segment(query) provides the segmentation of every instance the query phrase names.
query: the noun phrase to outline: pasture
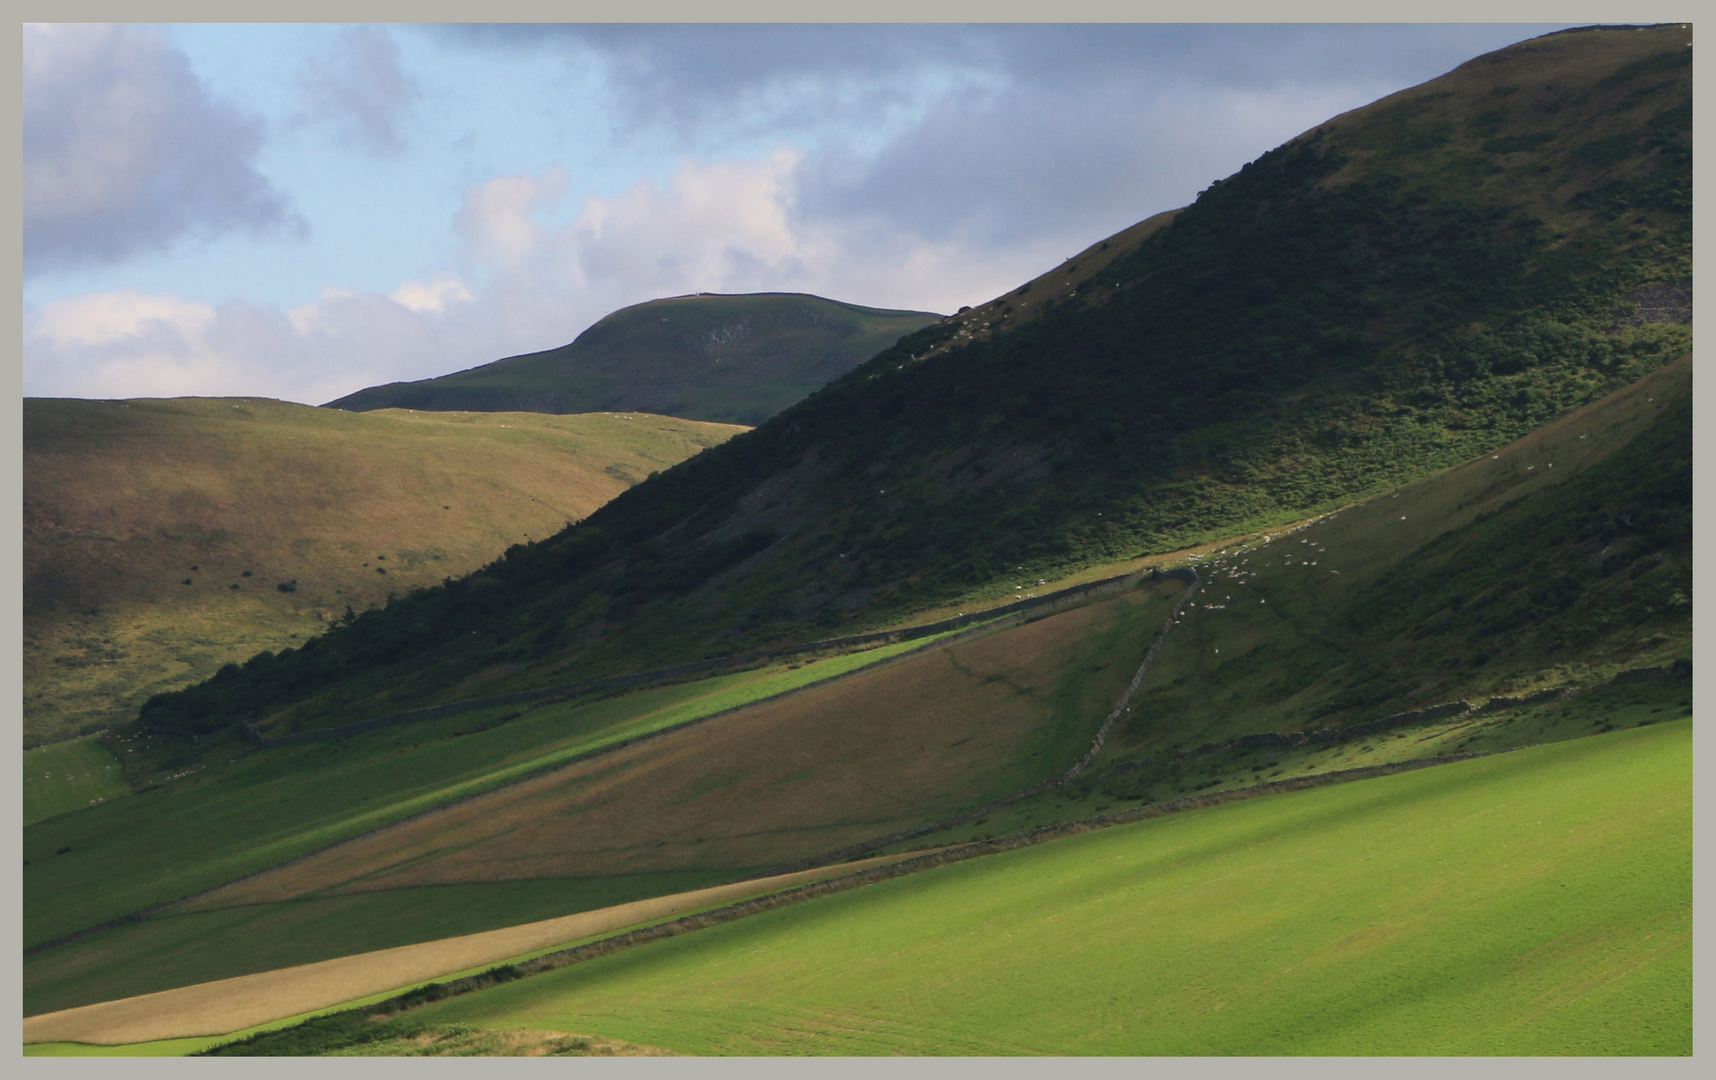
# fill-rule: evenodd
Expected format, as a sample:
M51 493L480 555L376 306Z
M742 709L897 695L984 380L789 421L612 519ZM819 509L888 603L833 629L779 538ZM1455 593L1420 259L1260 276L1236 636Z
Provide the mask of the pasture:
M534 877L605 876L704 868L770 866L852 844L1013 792L1063 768L1076 758L1127 681L1182 585L1163 582L1003 631L920 651L864 674L777 697L722 718L559 769L236 883L196 901L196 907L227 906L354 891Z
M90 736L23 751L23 822L26 826L51 817L129 794L121 765L107 749Z
M1691 1053L1691 723L1680 720L1397 775L1175 815L973 860L772 911L424 1007L405 1014L416 1025L583 1032L695 1054L1669 1055Z
M251 754L223 743L196 749L211 765L132 799L128 814L103 805L46 821L26 832L28 940L32 944L202 890L215 889L152 915L25 957L26 1006L31 1013L360 951L483 929L721 881L935 815L969 797L1004 794L1066 767L1127 680L1181 585L1166 583L1014 628L939 647L938 638L643 690L609 698L470 713ZM503 821L519 824L504 843L451 848L411 864L406 850ZM623 739L747 705L717 720L581 761L577 759ZM462 798L469 800L365 838L362 834ZM771 831L744 823L765 812L782 814ZM778 696L870 664L875 670ZM606 774L615 803L591 795Z

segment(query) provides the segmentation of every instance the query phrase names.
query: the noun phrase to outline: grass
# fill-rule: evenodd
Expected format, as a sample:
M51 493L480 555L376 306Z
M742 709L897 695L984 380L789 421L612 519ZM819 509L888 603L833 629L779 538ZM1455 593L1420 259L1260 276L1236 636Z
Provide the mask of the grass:
M129 720L148 696L205 679L229 662L304 642L353 612L479 568L511 544L550 535L648 476L724 440L740 428L650 416L414 413L401 410L360 415L261 399L183 399L122 401L28 399L24 406L25 742L38 745Z
M73 944L30 959L24 976L23 997L25 1016L380 949L480 932L720 884L740 875L728 869L596 878L546 878L402 889L165 915L105 930Z
M721 720L559 770L239 882L196 902L200 905L231 905L334 892L519 877L609 874L783 864L914 826L1016 790L1064 770L1083 751L1165 615L1178 583L1127 594L991 635L922 651L883 668L766 702Z
M1688 461L1690 364L1685 358L1642 382L1493 453L1270 540L1236 544L1201 561L1206 586L1163 651L1158 670L1105 752L1106 761L1154 758L1255 732L1334 728L1462 698L1476 701L1546 685L1587 684L1622 668L1661 664L1690 654L1690 606L1672 603L1675 588L1689 589L1690 536L1652 536L1640 528L1581 547L1581 537L1556 535L1582 516L1609 523L1645 507L1647 478L1667 469L1662 511L1690 505L1689 477L1672 471ZM1536 602L1564 584L1582 605L1560 607ZM1588 564L1597 547L1613 560L1599 574Z
M1691 1053L1691 723L1683 720L1410 773L1176 815L966 862L791 906L424 1007L406 1015L412 1024L587 1031L684 1053L717 1054L1679 1055Z
M26 945L41 942L212 887L461 797L473 795L650 731L725 710L883 660L922 641L818 660L793 667L779 665L595 700L488 709L325 741L255 752L233 738L188 748L178 739L159 737L114 742L121 754L152 758L147 773L169 778L118 805L111 802L39 822L25 831Z
M1234 747L1167 761L1098 763L1077 782L991 811L977 821L957 824L882 848L888 853L931 848L1009 834L1040 826L1065 823L1192 795L1250 788L1262 784L1437 757L1506 751L1582 738L1620 728L1636 728L1692 716L1691 686L1683 681L1663 679L1615 685L1565 699L1523 704L1470 717L1456 716L1330 744L1310 744L1294 747Z
M130 794L130 789L124 779L123 768L108 749L91 737L81 738L28 750L23 753L23 822L26 826L60 814Z
M373 947L336 893L382 888L349 901L399 917L382 937L431 940L450 922L467 919L465 893L423 885L533 876L555 882L601 874L631 881L668 881L667 874L712 872L723 879L933 818L968 801L1008 793L1066 766L1094 730L1168 608L1175 586L1149 589L944 649L934 647L876 670L762 704L720 721L492 793L436 815L258 876L162 912L25 958L26 982L55 1004L112 998L142 985L180 984ZM486 722L479 713L368 733L341 742L280 748L177 781L196 785L136 799L131 816L74 814L43 823L27 838L26 901L32 943L270 866L449 796L533 771L637 729L723 708L898 652L890 648L797 667L733 675L586 704L540 707L488 730L452 737ZM289 913L295 930L253 957L251 917L210 910ZM536 888L522 883L479 893L503 904ZM498 828L508 835L473 845L463 835ZM203 944L167 959L193 927ZM540 909L522 905L516 923Z

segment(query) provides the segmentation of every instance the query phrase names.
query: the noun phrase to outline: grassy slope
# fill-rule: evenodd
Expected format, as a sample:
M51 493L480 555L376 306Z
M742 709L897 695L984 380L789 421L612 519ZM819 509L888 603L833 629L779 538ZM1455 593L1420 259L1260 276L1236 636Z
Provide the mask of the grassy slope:
M1035 782L1077 756L1168 610L1170 589L1148 590L885 667L471 802L453 810L252 879L179 908L25 958L26 999L32 1012L375 947L336 895L350 879L391 889L350 903L404 918L382 936L430 939L451 925L488 929L506 904L519 903L516 922L541 915L539 887L517 881L486 888L481 882L537 874L562 891L563 912L582 910L602 884L566 878L602 872L619 888L665 889L682 875L715 872L725 878L917 822ZM791 670L754 673L641 692L587 706L544 706L484 731L497 717L476 714L253 755L197 773L118 814L104 806L45 822L26 833L26 940L39 941L271 865L357 832L636 729L728 705L853 665L854 657L841 657ZM461 830L516 818L499 845L448 841ZM295 927L289 936L267 931L253 952L254 918L241 912L271 911ZM617 770L620 781L589 794L578 778ZM468 889L425 887L393 864L437 881L467 883ZM581 851L570 868L529 864ZM939 694L914 699L924 676L942 687ZM402 850L425 843L427 858L408 858ZM204 947L184 951L183 942L200 934ZM613 856L638 865L594 865ZM948 673L972 668L968 683Z
M1688 700L1684 683L1642 684L1584 698L1491 715L1477 729L1451 720L1350 745L1226 752L1141 770L1111 771L1117 763L1157 762L1171 749L1248 732L1291 728L1310 693L1294 701L1275 693L1277 683L1302 671L1325 677L1353 658L1299 655L1323 639L1340 640L1330 628L1373 600L1375 579L1413 561L1406 553L1444 528L1459 537L1479 513L1535 491L1534 499L1578 490L1677 398L1687 379L1683 362L1508 449L1511 467L1498 477L1490 457L1403 489L1371 507L1389 510L1381 526L1359 507L1258 551L1263 556L1310 537L1346 570L1310 588L1298 583L1309 567L1260 564L1247 588L1271 596L1277 613L1266 627L1228 607L1191 612L1168 646L1129 723L1119 728L1087 782L910 844L930 845L1106 811L1120 804L1312 772L1584 734L1620 714L1626 723L1682 715ZM326 841L331 834L296 823L307 806L326 807L348 836L367 802L353 803L352 792L374 793L385 806L414 795L421 806L444 798L452 783L510 760L518 771L581 743L585 730L605 738L681 717L686 708L706 709L795 673L729 676L692 687L664 688L585 708L586 721L571 722L565 706L547 707L480 734L447 740L449 732L482 729L496 717L456 717L409 729L372 733L336 747L293 747L210 774L208 789L180 792L174 813L236 821L279 820L295 838L288 849L259 845L246 864L259 867ZM140 818L96 810L34 831L31 851L95 844L80 876L70 861L31 871L32 899L71 921L141 906L138 884L156 885L159 868L189 859L209 885L236 871L223 863L222 843L151 856L128 871L130 850L148 851L179 833L160 809ZM180 939L188 923L135 926L31 961L32 981L47 991L67 965L93 973L76 987L96 997L128 958ZM1517 689L1541 674L1542 652L1527 652L1520 663L1473 670L1482 684L1441 684L1425 703L1481 689ZM1684 645L1689 624L1672 618L1655 632L1666 639L1580 670L1593 679L1622 664L1658 662ZM1322 714L1318 726L1384 714L1414 703L1404 692L1342 715ZM686 808L702 821L709 805L693 790L712 769L693 758L683 781ZM309 954L358 941L327 924L328 932L301 936ZM1551 482L1548 469L1524 469L1539 458L1560 460L1561 483ZM1223 601L1232 583L1217 576L1202 600ZM1417 527L1409 534L1388 531L1403 507ZM1331 676L1321 692L1325 701L1343 690L1341 679ZM224 843L242 851L248 834L236 828ZM405 812L401 804L386 813L366 813L361 820L380 821ZM1623 645L1640 636L1627 626L1624 634L1598 644ZM1224 648L1234 664L1211 666L1214 648ZM372 872L389 859L372 867L354 867L346 878ZM685 863L632 868L671 872ZM641 810L626 814L636 823L654 818ZM290 891L248 898L276 902ZM671 836L638 836L647 846ZM1249 647L1272 665L1263 671ZM868 836L889 831L878 821Z
M24 751L23 757L23 824L27 825L129 793L121 765L107 748L89 736Z
M1023 627L923 652L859 676L752 707L736 715L560 771L318 855L212 894L198 905L226 905L357 890L539 876L600 875L781 864L914 826L1015 791L1063 770L1080 755L1157 630L1178 587L1164 586L1054 616Z
M205 679L224 664L313 638L343 614L478 568L512 543L549 535L646 477L724 440L739 428L654 417L376 413L362 416L261 399L197 399L105 401L32 399L25 402L25 743L50 741L130 719L148 695Z
M1146 749L1181 748L1249 732L1341 727L1421 706L1595 680L1623 667L1659 664L1690 655L1691 361L1686 360L1605 403L1499 451L1245 552L1219 555L1207 561L1208 588L1163 656L1160 676L1140 701L1118 744ZM1642 507L1666 520L1653 529Z
M586 1032L702 1054L1686 1054L1691 1052L1691 727L1685 720L1405 774L1182 814L986 857L761 914L411 1011L407 1022Z
M121 757L153 758L146 771L159 781L128 800L97 805L37 823L25 830L25 944L29 946L232 880L456 799L495 788L632 736L744 704L893 654L897 646L797 665L781 665L597 699L495 708L258 753L232 736L188 748L172 737L140 737L112 742Z
M851 625L885 622L995 586L1295 519L1419 477L1511 440L1684 354L1691 335L1673 307L1645 301L1689 278L1690 65L1679 28L1555 35L1471 63L1445 77L1332 121L1214 186L1162 227L1137 230L1108 263L1065 267L1066 296L982 337L972 314L916 334L752 432L623 495L578 527L513 554L479 576L323 638L313 653L157 704L164 718L214 727L246 714L312 721L335 710L378 709L407 685L425 701L652 664Z
M566 347L507 359L434 379L369 388L330 403L330 407L357 410L384 408L451 409L561 413L636 410L695 419L754 425L768 418L917 329L940 320L936 314L866 308L803 294L768 293L751 295L695 295L651 301L609 314Z
M1619 670L1664 664L1691 656L1690 593L1690 358L1503 449L1300 528L1213 547L1200 561L1206 585L1161 653L1157 666L1089 772L1077 784L996 813L988 822L959 825L911 842L928 846L1193 793L1294 776L1444 754L1577 737L1603 726L1683 715L1690 710L1690 685L1681 679L1619 684L1607 690L1468 717L1451 716L1363 739L1297 747L1265 746L1192 754L1196 747L1257 733L1334 729L1444 702L1515 695L1550 686L1591 686Z

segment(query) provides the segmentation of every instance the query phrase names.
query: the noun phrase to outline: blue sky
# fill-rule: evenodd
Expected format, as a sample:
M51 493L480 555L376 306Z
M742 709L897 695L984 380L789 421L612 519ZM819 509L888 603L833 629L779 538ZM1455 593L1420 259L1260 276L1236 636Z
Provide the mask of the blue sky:
M24 28L24 392L31 396L255 395L317 404L370 384L431 376L566 342L611 309L690 292L807 291L863 304L945 311L990 299L1137 219L1189 202L1203 187L1316 123L1556 25L696 26L77 25Z

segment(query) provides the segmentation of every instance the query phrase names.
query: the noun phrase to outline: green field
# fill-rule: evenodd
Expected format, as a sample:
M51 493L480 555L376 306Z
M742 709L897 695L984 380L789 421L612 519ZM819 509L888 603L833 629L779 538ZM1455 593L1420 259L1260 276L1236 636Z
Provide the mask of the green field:
M1187 813L987 857L792 906L411 1011L411 1023L591 1033L693 1054L760 1054L1397 1055L1688 1054L1691 1050L1691 722L1676 721L1405 774Z
M926 754L920 747L932 717L907 718L901 745L835 748L812 774L792 755L816 757L827 740L862 743L877 722L861 715L879 691L882 707L948 669L936 638L645 690L602 700L483 711L243 755L230 742L197 748L212 764L131 801L126 814L104 806L46 821L26 832L29 941L39 942L259 871L461 795L493 791L439 816L337 849L25 958L25 1008L33 1013L289 964L568 913L628 899L742 877L781 860L727 820L797 798L784 819L813 825L787 856L798 857L890 829L888 814L912 824L956 808L974 784L979 799L1016 790L1075 757L1167 610L1155 586L1122 603L1106 602L956 646L956 662L997 664L1014 683L1045 662L1053 679L1046 701L978 675L935 706L971 730L946 735ZM528 808L568 786L561 773L542 772L622 739L742 705L769 701L760 733L744 713L617 755L644 766L636 782L606 795L632 823L593 831L583 818L611 812L602 804L548 817L564 825L545 834L554 844L612 846L641 829L649 863L632 869L535 870L536 881L494 881L492 870L462 871L456 857L471 845L438 841L427 859L405 860L433 881L389 881L400 851L425 825L442 838L458 827L488 826L520 800ZM846 839L823 840L814 822L830 813L859 816ZM898 656L896 664L788 697L779 694ZM734 763L761 770L762 791L734 785ZM1071 654L1111 668L1099 676L1060 667ZM379 843L384 865L338 871ZM519 830L502 829L501 846L532 834L528 814ZM497 791L504 782L540 773L543 779ZM784 740L770 734L783 722L799 734ZM612 754L585 767L612 772ZM330 860L337 871L325 883L317 876ZM742 741L732 750L729 724Z
M23 823L27 826L54 816L128 794L130 790L124 779L123 768L110 751L90 736L24 751L23 757Z
M727 869L582 879L546 878L400 889L164 915L107 929L64 947L28 959L24 980L24 1012L28 1015L375 950L485 931L723 883L741 875Z
M190 748L167 736L116 744L124 752L156 757L152 771L172 778L120 803L110 802L40 822L25 830L26 945L45 941L215 886L444 803L490 789L637 735L766 698L934 642L933 638L795 665L784 664L595 700L485 710L255 753L234 737Z

